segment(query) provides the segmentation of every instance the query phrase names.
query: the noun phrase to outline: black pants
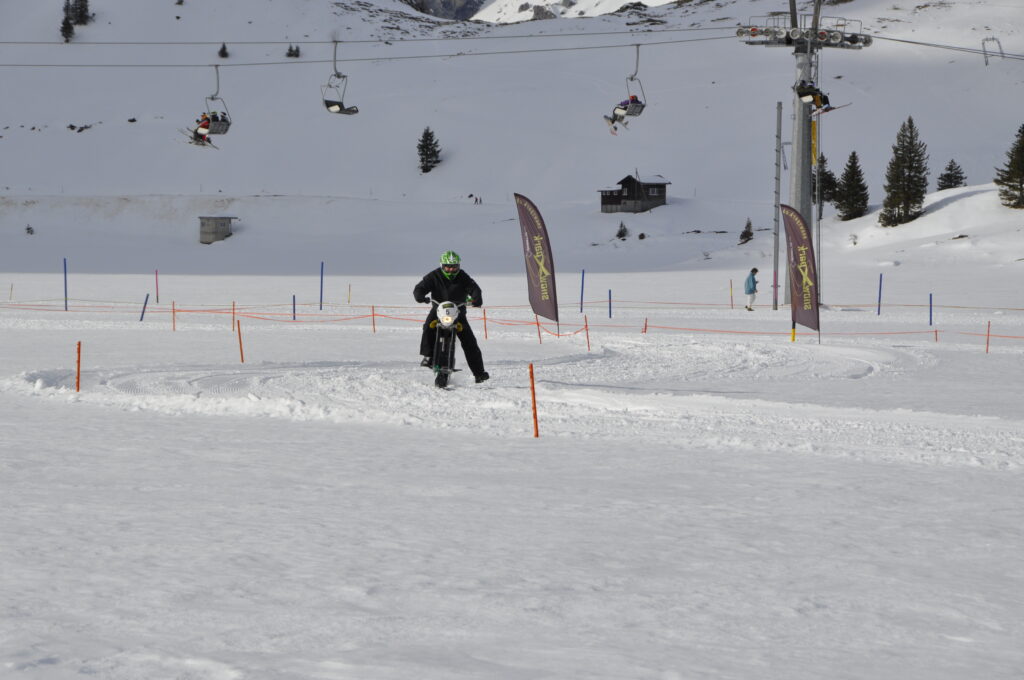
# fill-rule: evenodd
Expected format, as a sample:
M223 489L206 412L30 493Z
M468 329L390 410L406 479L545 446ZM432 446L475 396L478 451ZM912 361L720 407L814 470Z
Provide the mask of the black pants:
M456 323L461 325L461 330L456 333L462 347L467 364L475 377L485 372L484 365L480 348L464 311L461 311ZM420 352L422 356L432 357L436 336L436 328L431 328L431 323L437 319L436 307L433 307L424 322L421 340L421 348Z

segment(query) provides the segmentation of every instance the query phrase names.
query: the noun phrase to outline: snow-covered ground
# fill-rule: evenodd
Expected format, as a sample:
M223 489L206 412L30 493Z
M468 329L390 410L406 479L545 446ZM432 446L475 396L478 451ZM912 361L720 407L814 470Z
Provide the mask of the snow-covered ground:
M756 51L733 41L704 43L706 60L679 58L690 46L651 47L641 61L652 105L628 133L612 138L599 118L633 67L631 49L350 64L357 116L340 120L317 108L324 44L303 46L307 65L220 69L237 125L215 151L191 148L176 138L209 91L209 69L34 69L1 67L0 204L0 678L151 680L743 679L1008 680L1024 676L1024 380L1024 215L1001 206L990 178L1020 123L1019 66L884 42L836 59L833 100L858 99L824 124L832 170L855 148L871 185L873 213L848 223L826 216L821 228L822 335L801 328L792 343L788 310L771 308L774 102L789 93L792 59L784 50ZM285 49L242 42L430 33L395 6L285 1L168 4L166 17L135 3L109 0L79 40L229 40L236 61L269 59ZM476 386L464 371L442 392L418 363L419 325L427 309L411 300L414 282L453 246L483 289L485 306L471 315L492 380ZM1008 52L1024 52L1012 5L965 0L908 7L858 0L834 7L901 38L969 44L996 30ZM929 195L924 217L892 230L877 227L882 177L898 124L913 114L932 153L932 179L952 156L967 170L970 186ZM562 323L537 328L527 300L512 191L534 198L549 225L558 279ZM204 62L203 46L1 45L1 63ZM669 204L643 215L599 214L596 191L635 170L670 178ZM768 11L764 1L659 7L669 25L718 24ZM32 4L0 23L2 40L53 40L58 10ZM488 28L479 24L436 29L527 34L625 28L628 16ZM415 171L414 141L427 123L438 132L445 162L427 176ZM232 239L199 246L198 215L238 215ZM472 48L413 44L344 46L347 55ZM743 310L742 280L756 266L762 286L755 313ZM308 98L310 109L285 136L274 122ZM523 94L550 97L542 115L523 115ZM497 43L518 48L576 44L556 37ZM534 438L529 365L534 366L539 437ZM756 222L753 242L735 245L747 215ZM631 236L612 238L621 220Z

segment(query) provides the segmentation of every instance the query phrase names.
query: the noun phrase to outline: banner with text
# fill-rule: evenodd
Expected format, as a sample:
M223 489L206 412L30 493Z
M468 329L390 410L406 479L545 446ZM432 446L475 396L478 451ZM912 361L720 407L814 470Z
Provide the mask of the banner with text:
M554 266L550 243L544 222L536 206L527 198L518 194L514 194L521 228L530 303L534 313L558 323L558 312Z
M793 321L814 330L819 330L818 283L816 264L810 230L802 215L790 206L780 205L787 237L787 253L789 268L789 280L791 295L792 317Z

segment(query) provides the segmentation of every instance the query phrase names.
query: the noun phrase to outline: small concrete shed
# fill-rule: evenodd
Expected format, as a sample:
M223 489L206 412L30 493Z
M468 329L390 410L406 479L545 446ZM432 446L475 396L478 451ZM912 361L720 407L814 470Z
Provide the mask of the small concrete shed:
M214 242L224 240L232 235L231 225L232 221L240 218L229 216L200 216L200 236L199 240L201 244L210 244Z

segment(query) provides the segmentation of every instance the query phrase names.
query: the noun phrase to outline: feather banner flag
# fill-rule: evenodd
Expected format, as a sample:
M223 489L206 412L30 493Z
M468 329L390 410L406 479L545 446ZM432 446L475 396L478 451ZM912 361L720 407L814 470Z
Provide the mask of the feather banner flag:
M782 204L780 208L782 213L787 237L787 255L789 267L789 279L793 322L814 330L820 330L818 300L818 280L814 253L810 230L803 216L796 210L789 206Z
M558 323L558 312L554 264L546 226L536 206L525 196L514 194L521 228L530 304L535 313Z

